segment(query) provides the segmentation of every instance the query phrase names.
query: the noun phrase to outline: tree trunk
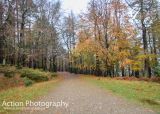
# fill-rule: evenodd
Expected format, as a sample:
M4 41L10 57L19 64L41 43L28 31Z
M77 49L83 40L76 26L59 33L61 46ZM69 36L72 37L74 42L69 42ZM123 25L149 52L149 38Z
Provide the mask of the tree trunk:
M144 53L147 57L148 52L148 46L146 32L147 31L145 26L144 21L145 17L144 19L144 12L145 14L144 9L144 5L143 7L144 1L142 0L141 3L141 10L140 11L141 15L141 19L142 33L143 44L144 52ZM150 79L151 75L151 72L149 63L149 59L148 56L144 61L144 65L145 63L144 68L145 76L148 76Z

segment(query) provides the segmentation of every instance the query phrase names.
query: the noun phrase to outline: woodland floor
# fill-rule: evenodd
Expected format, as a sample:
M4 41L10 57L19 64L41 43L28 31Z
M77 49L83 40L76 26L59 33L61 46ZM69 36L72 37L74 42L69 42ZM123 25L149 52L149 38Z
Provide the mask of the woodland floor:
M38 110L40 111L35 110L31 110L23 111L19 112L19 114L156 114L152 110L135 105L137 104L130 103L120 97L114 95L110 92L109 91L105 91L102 89L98 87L88 83L80 78L80 76L78 75L68 73L64 72L66 73L59 73L64 79L63 81L46 96L41 97L40 101L48 102L55 101L61 101L69 103L69 105L66 109L64 106L56 108L57 107L51 107L44 110Z

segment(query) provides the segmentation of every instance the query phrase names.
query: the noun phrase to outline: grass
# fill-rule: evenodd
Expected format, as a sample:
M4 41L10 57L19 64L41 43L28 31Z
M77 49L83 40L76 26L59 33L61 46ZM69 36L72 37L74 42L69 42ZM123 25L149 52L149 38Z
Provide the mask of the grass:
M41 83L34 84L33 86L27 87L19 87L13 88L3 91L0 92L0 103L1 105L4 100L7 102L7 101L24 102L27 100L34 100L43 95L47 94L51 88L55 87L57 85L58 79L54 79L56 80L53 80ZM4 110L2 106L0 106L0 114L8 114L16 112L17 111L11 110Z
M5 90L15 87L23 86L24 84L23 80L21 77L20 79L18 75L14 77L10 78L4 77L4 76L0 74L0 92L4 90Z
M139 81L120 80L118 80L110 78L104 78L98 79L97 77L91 76L83 76L83 78L91 83L96 85L107 90L109 90L113 93L117 95L119 95L131 101L152 109L153 110L160 113L160 84L158 83L153 82Z
M5 66L1 66L0 64L0 114L8 114L13 113L18 111L14 110L5 110L2 106L3 101L8 102L24 102L25 105L26 100L34 100L41 96L42 96L48 93L50 89L57 85L57 82L61 79L56 77L58 75L55 73L53 73L39 69L25 68L25 67L18 69L14 66L7 65ZM32 86L31 81L35 83ZM25 78L28 78L28 80L25 80ZM7 73L7 76L4 75ZM25 85L27 86L29 87L25 87ZM44 81L46 82L41 82ZM17 108L16 106L15 108Z
M9 89L13 87L17 87L22 86L26 84L24 79L22 78L26 77L33 81L34 82L39 82L51 80L55 78L57 74L52 72L46 71L41 70L43 69L35 69L24 67L20 69L18 69L14 66L7 65L5 66L0 65L0 91Z

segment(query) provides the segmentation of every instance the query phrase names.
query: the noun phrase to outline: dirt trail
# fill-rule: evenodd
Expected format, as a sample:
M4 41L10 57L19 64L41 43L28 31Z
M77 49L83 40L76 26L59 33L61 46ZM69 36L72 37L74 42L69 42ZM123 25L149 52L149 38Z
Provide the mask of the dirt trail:
M89 84L86 82L81 80L78 75L76 75L68 73L59 73L60 76L61 74L64 78L64 79L57 88L56 88L47 95L40 100L38 101L45 102L60 102L60 101L64 102L69 103L68 107L66 108L64 104L62 102L63 106L61 107L57 107L53 106L44 110L41 111L33 110L19 112L19 114L155 114L154 112L148 109L143 108L127 102L119 97L115 96L110 93L103 90L93 85Z

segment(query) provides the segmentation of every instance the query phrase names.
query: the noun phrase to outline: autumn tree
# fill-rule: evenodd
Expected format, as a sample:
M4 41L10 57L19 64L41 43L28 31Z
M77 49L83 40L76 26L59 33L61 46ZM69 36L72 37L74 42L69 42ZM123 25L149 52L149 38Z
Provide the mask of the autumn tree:
M109 1L103 0L99 1L93 0L89 3L89 7L88 11L86 18L85 16L81 16L81 20L85 21L84 22L84 23L88 23L86 28L90 31L86 31L90 34L94 34L89 36L90 40L86 39L86 41L88 41L95 42L88 46L91 46L92 50L94 49L93 53L95 54L91 55L95 57L95 69L97 73L95 74L100 75L108 75L112 76L119 75L119 70L121 70L121 73L123 77L125 74L125 71L124 73L126 66L131 62L127 62L129 58L130 54L129 49L130 44L129 40L133 40L133 38L135 35L134 29L132 25L129 21L130 17L127 14L127 8L125 4L121 1L117 0L118 1ZM83 29L82 32L81 31L79 32L85 34L84 33ZM81 36L79 40L83 39ZM81 47L77 47L78 50ZM129 34L132 32L134 34Z
M143 43L144 54L145 58L144 63L144 75L150 77L151 77L152 73L151 67L150 65L150 61L152 58L148 56L151 52L151 50L149 46L151 46L152 44L150 44L150 33L149 28L152 22L152 18L154 17L153 14L154 8L157 3L157 1L151 0L138 0L130 1L126 0L127 4L132 8L134 12L136 12L137 15L136 15L138 23L140 23L140 25L142 25L137 27L140 28L141 32L141 35ZM155 39L153 34L153 44L154 45L155 43ZM146 34L149 33L148 35ZM155 53L155 50L154 51Z

